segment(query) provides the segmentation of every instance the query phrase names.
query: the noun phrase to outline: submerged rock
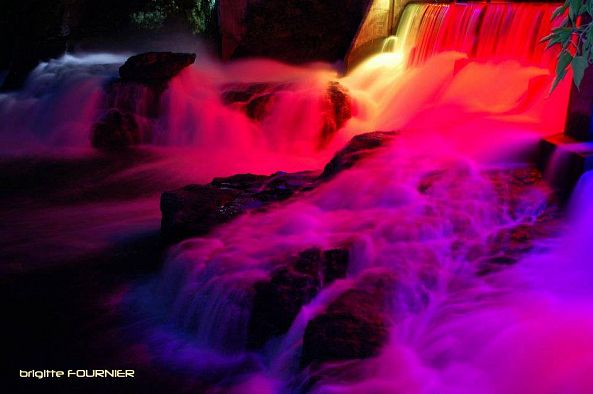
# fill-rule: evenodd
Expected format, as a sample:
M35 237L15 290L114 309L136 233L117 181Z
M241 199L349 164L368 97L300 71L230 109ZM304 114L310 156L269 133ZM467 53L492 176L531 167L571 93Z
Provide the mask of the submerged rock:
M269 279L255 284L255 293L248 333L248 347L254 349L259 348L272 338L287 333L302 307L311 301L323 287L338 279L346 277L349 254L347 249L335 249L323 251L318 248L312 248L302 252L291 262L273 271Z
M298 88L294 84L266 82L267 83L242 83L230 84L223 87L222 100L225 105L234 107L242 111L251 119L258 122L265 120L273 110L280 93L288 91L294 91ZM320 108L323 118L323 124L318 133L323 146L337 130L341 129L352 116L353 110L352 98L346 88L338 82L332 81L328 83L325 93L320 96Z
M112 150L128 147L127 146L139 144L143 138L140 128L134 116L127 112L123 112L117 109L111 109L93 126L92 135L92 144L94 147Z
M398 291L397 279L390 271L367 272L358 282L355 287L344 292L327 307L326 311L309 321L304 334L301 361L301 367L332 361L363 359L375 356L388 339L391 322L390 315L393 307L392 301Z
M247 201L240 201L239 198L243 193L239 190L218 188L211 185L190 185L176 191L163 193L160 206L162 214L161 227L161 234L166 241L177 241L187 237L203 235L207 233L215 226L227 222L238 215L247 206Z

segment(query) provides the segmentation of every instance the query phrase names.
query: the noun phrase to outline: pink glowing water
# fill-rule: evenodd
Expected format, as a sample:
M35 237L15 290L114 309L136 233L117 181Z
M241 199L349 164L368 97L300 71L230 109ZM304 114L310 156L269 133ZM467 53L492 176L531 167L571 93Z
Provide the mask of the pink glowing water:
M158 229L158 191L237 172L266 173L320 168L353 135L372 130L397 130L401 133L390 146L310 193L259 213L247 214L201 238L193 238L171 248L160 276L127 295L119 306L135 317L144 307L164 321L163 325L145 327L136 339L147 359L203 377L215 374L234 377L224 392L300 392L309 378L297 368L306 323L367 271L395 273L412 296L393 301L399 305L389 343L375 359L325 365L311 393L593 393L593 341L591 256L593 210L587 198L593 191L591 176L581 179L564 231L542 239L511 268L478 276L478 259L467 258L470 248L484 249L499 230L535 221L549 197L546 187L533 187L523 196L512 196L503 183L492 182L491 171L504 173L529 163L542 136L562 131L569 85L566 81L549 97L550 60L534 42L502 57L488 25L500 30L507 19L514 32L537 19L520 37L538 37L551 6L453 5L445 15L440 8L424 10L443 22L442 29L423 29L415 51L377 55L343 78L326 66L296 68L261 60L225 65L200 62L174 79L161 101L162 110L152 142L141 149L150 157L104 174L95 172L81 178L74 191L57 190L51 197L68 202L84 194L89 201L54 205L44 201L27 201L25 219L17 208L9 207L11 236L4 242L14 255L30 253L31 245L57 251L56 259L98 250L127 234ZM101 85L114 75L118 59L66 58L38 67L24 91L0 97L0 138L3 154L67 155L102 156L88 151L89 131L104 101ZM313 246L328 248L347 245L352 255L347 279L336 281L303 308L287 334L271 342L260 354L245 351L251 284L269 274L279 260ZM259 124L220 100L221 86L231 82L290 82L269 117ZM355 105L353 118L320 149L321 98L329 80L337 80L350 91ZM458 22L473 26L481 14L482 26L470 47L447 44L464 42L469 37L448 38ZM93 199L86 195L132 187L131 195ZM418 184L435 173L439 178L429 193L420 193ZM330 378L352 373L356 381ZM42 83L57 75L56 85Z

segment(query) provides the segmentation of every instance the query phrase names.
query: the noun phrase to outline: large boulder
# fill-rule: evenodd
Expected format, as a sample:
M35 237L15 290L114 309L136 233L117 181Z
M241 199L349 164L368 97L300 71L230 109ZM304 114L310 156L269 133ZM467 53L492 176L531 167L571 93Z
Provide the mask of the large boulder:
M323 103L324 123L321 132L322 141L328 141L335 132L343 127L353 114L353 109L352 100L346 88L338 82L332 81L328 84L325 99Z
M235 108L243 112L251 119L260 122L264 120L270 113L276 100L277 93L284 90L290 90L294 88L291 84L279 83L266 82L264 83L233 83L222 87L222 100L225 105Z
M287 91L298 92L299 87L293 84L265 82L267 83L235 83L224 86L222 90L222 100L224 104L240 110L253 120L257 122L262 122L270 115L278 101L278 96ZM320 92L319 101L319 109L322 116L322 125L319 131L319 139L322 147L330 141L335 132L343 127L353 114L353 101L347 89L337 81L330 81L324 92Z
M150 82L167 81L179 74L183 69L193 64L196 59L196 54L184 53L162 52L150 52L131 56L119 70L120 76L123 80L152 83Z
M190 185L180 189L163 193L161 197L161 210L162 214L161 233L165 242L176 242L194 236L204 235L216 226L227 222L249 210L262 208L273 202L286 200L296 193L313 190L321 183L328 181L342 171L352 167L360 160L371 154L373 150L386 146L395 136L395 132L373 132L354 137L346 147L336 154L320 176L318 171L308 171L293 173L280 172L270 175L240 174L224 178L215 178L209 185ZM105 137L106 142L111 140Z
M313 364L318 365L326 362L357 359L363 359L375 356L388 339L391 322L390 316L393 311L392 300L400 289L397 278L390 272L379 271L364 274L355 287L348 290L343 293L327 307L326 311L309 321L304 334L301 361L301 366L305 367Z
M270 176L247 174L241 174L226 178L215 178L209 185L190 185L174 191L163 193L161 200L161 210L162 214L161 233L164 239L169 242L175 242L189 237L203 235L209 232L213 227L227 222L242 213L252 209L260 208L271 202L285 200L300 190L307 189L316 178L317 172L304 172L289 174L280 172Z
M389 144L397 134L396 132L389 132L378 131L374 132L362 134L353 137L346 147L339 151L325 167L320 179L327 180L331 179L341 172L352 167L361 160L372 154L372 152Z
M335 280L346 277L349 254L347 249L334 249L323 251L318 248L312 248L302 252L289 263L280 267L273 271L269 279L258 282L254 285L255 293L248 333L248 346L253 349L259 348L272 338L286 333L289 329L303 306L309 302L315 297L322 287L330 284Z
M127 112L123 112L117 109L111 109L93 126L92 133L92 145L98 148L110 150L116 150L141 143L143 139L142 133L137 121L133 115Z
M110 82L104 87L105 95L105 101L103 105L105 112L91 129L91 139L94 147L105 150L118 150L150 141L153 133L153 126L160 114L160 102L162 93L166 90L170 79L195 62L196 54L164 52L149 52L130 57L119 69L120 78Z

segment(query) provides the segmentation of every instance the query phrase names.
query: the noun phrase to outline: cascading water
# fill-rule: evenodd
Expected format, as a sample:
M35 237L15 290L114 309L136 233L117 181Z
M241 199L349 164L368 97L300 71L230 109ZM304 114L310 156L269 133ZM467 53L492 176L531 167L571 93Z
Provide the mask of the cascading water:
M30 75L22 91L11 93L0 93L0 143L2 151L25 152L35 149L67 147L87 147L89 143L89 131L98 114L99 105L102 95L102 86L107 79L116 75L118 66L126 57L107 54L92 54L79 56L67 55L59 59L40 64Z
M158 158L120 168L88 192L129 183L143 192L141 203L130 198L129 216L145 215L148 226L155 226L155 211L144 211L157 186L169 187L239 172L267 173L320 168L351 136L372 130L397 130L392 142L350 169L310 191L244 215L202 237L192 238L170 248L161 276L132 287L117 303L133 323L131 349L142 349L143 358L207 382L213 393L299 393L588 393L592 391L593 341L584 334L592 329L593 290L588 282L591 209L586 200L592 189L591 177L583 177L572 208L579 213L565 227L552 192L528 164L541 136L563 131L569 85L565 80L549 98L553 52L545 52L537 41L550 27L551 4L410 4L404 11L397 33L385 43L385 53L375 55L342 79L326 67L295 68L258 60L226 65L198 64L175 77L161 98L159 116L149 120L152 134L140 150ZM0 136L10 149L57 145L89 146L92 123L111 105L101 88L115 76L115 60L93 59L87 62L70 57L38 67L23 92L0 96ZM284 285L287 264L304 264L300 258L313 250L332 253L348 250L347 277L331 282L324 277L319 291L306 299L284 331L262 339L256 336L265 324L253 320L255 311L277 323L258 308L258 290L274 277ZM378 354L367 359L308 364L302 359L318 357L325 349L307 348L303 343L312 322L329 324L346 304L359 315L382 320L375 325L386 333ZM327 132L328 84L338 82L352 99L351 118ZM114 198L74 208L75 214L64 215L65 208L46 216L47 223L60 216L78 223L87 208L96 213L96 220L114 221ZM74 106L85 108L74 121L53 114ZM56 84L38 88L48 73L65 74ZM248 100L230 100L246 90L253 89ZM116 231L106 225L97 225L97 231ZM370 305L364 297L376 296Z
M398 45L405 52L409 53L409 63L413 65L421 63L436 53L453 50L463 52L473 59L484 61L500 61L509 59L531 65L545 67L552 66L555 55L554 51L546 51L544 46L538 41L552 30L551 16L557 5L552 3L541 4L479 3L426 4L412 4L406 7L402 15L396 35L400 41Z
M404 12L399 30L387 53L376 55L340 81L354 96L358 113L345 127L347 135L363 130L397 130L402 133L384 150L312 192L263 212L245 215L207 236L186 241L171 249L159 286L167 319L190 333L190 341L165 339L181 352L201 361L195 363L191 373L204 377L210 365L230 371L242 370L250 378L234 380L230 392L403 393L432 392L446 393L555 392L587 393L593 386L585 371L592 366L590 340L570 334L590 328L589 320L562 311L562 293L541 284L552 279L538 264L566 260L563 237L557 237L560 217L550 191L525 165L541 136L562 131L569 84L549 97L551 55L535 43L547 28L553 5L457 4L451 5L410 5ZM388 293L390 338L378 357L365 361L338 362L301 370L306 327L350 293L379 278L397 283ZM312 247L326 249L346 247L350 252L348 275L325 288L300 310L287 333L269 341L259 353L249 353L250 315L257 306L253 290L295 255ZM188 367L187 358L166 357L166 363ZM561 352L564 364L558 368L552 353ZM162 334L151 334L154 347L163 342ZM538 382L537 369L547 376ZM555 280L570 274L555 272Z

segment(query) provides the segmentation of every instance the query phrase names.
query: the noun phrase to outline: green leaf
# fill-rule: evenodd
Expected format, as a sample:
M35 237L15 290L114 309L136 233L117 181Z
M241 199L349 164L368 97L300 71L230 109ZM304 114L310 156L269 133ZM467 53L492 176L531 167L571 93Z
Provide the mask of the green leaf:
M565 3L564 5L557 7L554 11L551 17L552 21L553 20L557 18L563 14L566 10L568 6Z
M573 72L573 80L578 89L581 83L586 69L588 65L588 61L587 56L576 56L571 60L571 65Z
M565 68L561 73L557 75L553 82L549 93L551 94L555 89L560 81L563 79L567 72L567 71Z
M580 9L582 4L583 4L583 0L570 0L569 9L569 18L574 22L579 14Z
M559 54L558 59L558 61L556 69L556 75L560 75L562 71L564 71L574 58L572 56L568 51L564 50Z

